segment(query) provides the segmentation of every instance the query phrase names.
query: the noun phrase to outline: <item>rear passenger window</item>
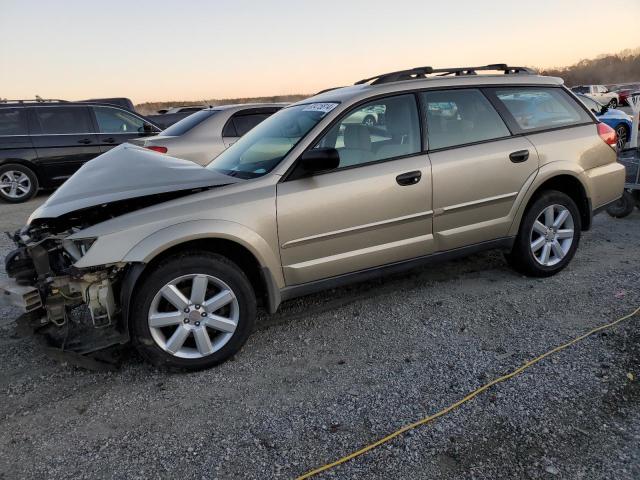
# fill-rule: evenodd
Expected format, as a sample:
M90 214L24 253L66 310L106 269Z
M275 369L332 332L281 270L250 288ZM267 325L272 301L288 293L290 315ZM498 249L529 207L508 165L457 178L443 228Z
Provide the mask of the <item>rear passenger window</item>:
M339 168L363 164L400 157L420 152L421 146L419 119L414 95L410 94L381 99L356 108L339 121L320 141L315 148L336 148L340 157Z
M249 115L241 115L233 117L229 123L232 124L233 128L226 127L222 136L239 137L244 135L271 115L267 114L251 114Z
M36 107L34 110L43 134L81 134L93 132L90 119L89 112L87 107Z
M506 137L511 134L502 119L482 93L475 89L424 92L422 96L425 107L430 150L452 147Z
M24 109L6 108L0 108L0 136L19 135L27 135L28 131L26 117L26 112Z
M560 127L592 122L591 118L578 103L561 88L534 88L521 87L519 88L492 89L499 101L504 105L515 121L518 127L525 131Z

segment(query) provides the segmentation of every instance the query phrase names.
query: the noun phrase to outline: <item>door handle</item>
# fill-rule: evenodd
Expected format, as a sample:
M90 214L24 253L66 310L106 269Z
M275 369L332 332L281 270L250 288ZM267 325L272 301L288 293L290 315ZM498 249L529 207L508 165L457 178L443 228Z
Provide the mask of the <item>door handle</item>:
M525 162L529 157L529 150L522 150L511 153L509 156L510 160L514 163L518 163Z
M86 138L84 139L78 140L78 143L83 144L89 144L93 142L90 139Z
M407 186L417 184L420 180L422 175L420 171L414 171L401 174L396 177L397 183L402 186Z
M106 143L115 143L115 139L112 137L107 138L103 139L103 142Z

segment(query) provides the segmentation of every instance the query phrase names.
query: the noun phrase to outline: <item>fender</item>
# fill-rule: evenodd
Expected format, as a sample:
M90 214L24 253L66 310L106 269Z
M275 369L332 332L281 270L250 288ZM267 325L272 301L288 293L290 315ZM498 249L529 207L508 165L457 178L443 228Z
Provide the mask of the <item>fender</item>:
M568 161L554 161L546 164L540 167L533 181L529 186L517 210L509 231L509 236L513 236L517 235L524 212L531 199L543 183L553 178L564 175L570 176L579 181L585 193L590 191L589 187L590 183L585 171L579 165L574 162ZM587 200L590 200L587 195Z
M203 239L221 239L233 241L244 247L252 253L261 267L269 269L278 288L284 288L284 279L277 254L269 247L268 242L254 231L241 224L229 221L217 220L192 220L173 225L159 230L144 238L126 253L122 261L129 263L148 263L159 254L172 247L189 241Z

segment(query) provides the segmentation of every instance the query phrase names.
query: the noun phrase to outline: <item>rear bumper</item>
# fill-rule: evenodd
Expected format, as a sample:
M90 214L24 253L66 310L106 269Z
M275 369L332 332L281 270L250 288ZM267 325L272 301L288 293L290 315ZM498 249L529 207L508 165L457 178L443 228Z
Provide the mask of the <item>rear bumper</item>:
M31 312L42 307L42 302L40 294L36 288L29 286L23 286L19 285L14 281L10 279L8 280L0 280L0 306L12 306L19 309L23 313Z
M619 163L615 162L602 166L590 169L585 172L589 185L589 191L588 193L592 203L592 207L594 211L599 211L604 207L620 198L624 189L625 181L625 167Z

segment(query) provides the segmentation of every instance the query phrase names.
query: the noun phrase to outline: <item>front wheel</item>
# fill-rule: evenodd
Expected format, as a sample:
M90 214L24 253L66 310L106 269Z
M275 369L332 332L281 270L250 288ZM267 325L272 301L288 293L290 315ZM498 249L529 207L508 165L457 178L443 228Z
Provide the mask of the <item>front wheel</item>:
M133 332L138 349L144 358L154 364L190 370L198 370L211 367L228 359L240 350L252 331L256 314L256 298L250 282L240 268L223 256L206 252L191 252L169 258L152 269L145 277L134 299L132 311Z
M617 100L614 98L612 99L611 99L608 105L611 109L613 109L617 108L618 104Z
M565 268L574 255L579 243L581 228L581 221L578 209L574 201L567 195L558 191L547 191L538 196L528 208L522 219L519 232L512 250L507 256L508 261L514 269L526 275L538 277L545 277L553 275Z

